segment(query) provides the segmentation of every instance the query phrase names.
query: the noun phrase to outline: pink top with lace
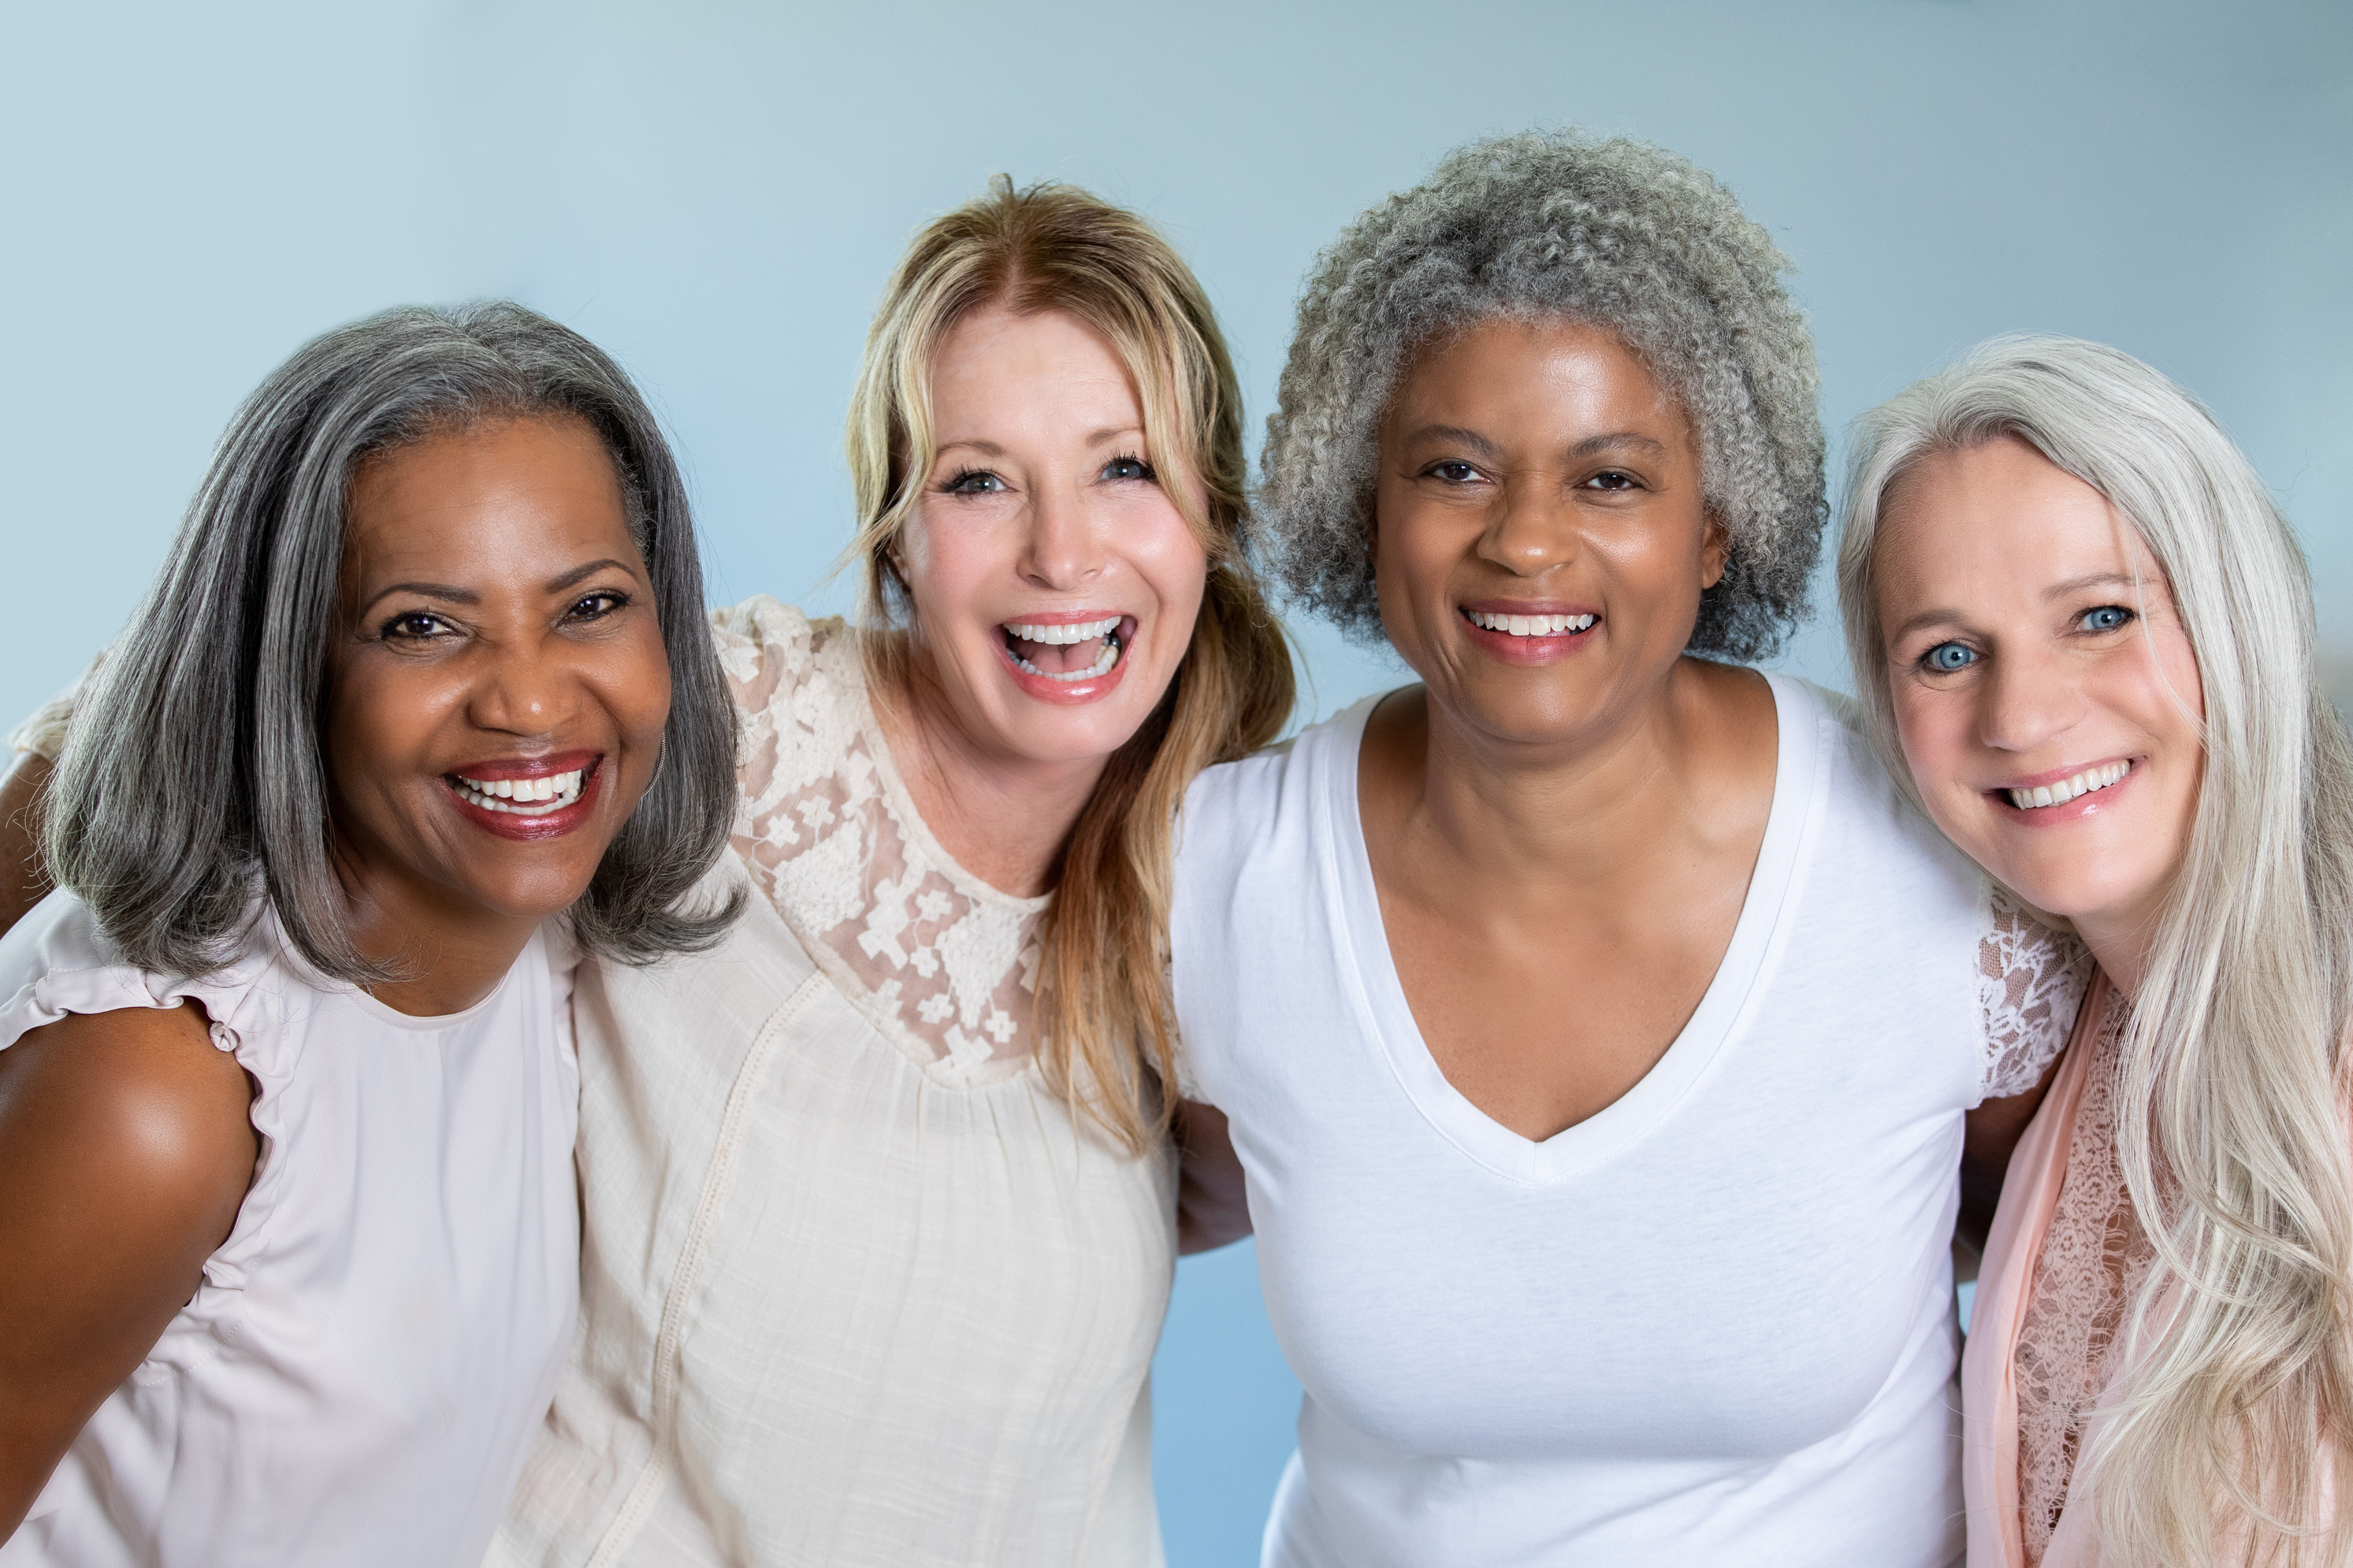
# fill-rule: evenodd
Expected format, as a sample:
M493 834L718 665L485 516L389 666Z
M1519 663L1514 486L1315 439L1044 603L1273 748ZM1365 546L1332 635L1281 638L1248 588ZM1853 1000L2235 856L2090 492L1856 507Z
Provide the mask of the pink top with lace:
M811 622L798 611L762 595L712 614L719 652L744 721L734 849L829 978L892 1044L936 1076L974 1083L1019 1071L1031 1053L1039 922L1050 900L1008 896L963 871L938 844L909 799L875 720L855 633L838 618Z
M2112 1354L2122 1334L2127 1310L2154 1260L2154 1250L2138 1222L2118 1161L2116 1134L2118 1058L2130 1009L2111 994L2087 1044L2091 1056L2067 1152L2065 1176L2035 1261L2030 1294L2014 1355L2017 1390L2019 1482L2025 1561L2032 1568L2042 1563L2062 1514L2089 1415L2098 1405L2110 1379Z

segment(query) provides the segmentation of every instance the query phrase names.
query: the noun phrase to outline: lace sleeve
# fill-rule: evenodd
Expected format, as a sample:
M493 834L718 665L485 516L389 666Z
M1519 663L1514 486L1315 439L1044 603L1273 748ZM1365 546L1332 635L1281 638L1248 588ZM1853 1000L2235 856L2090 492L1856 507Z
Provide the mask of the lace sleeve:
M1986 919L1978 947L1978 994L1983 1021L1985 1061L1984 1097L2002 1098L2031 1091L2066 1043L2089 978L2093 960L2078 940L2042 925L1999 889L1989 890Z

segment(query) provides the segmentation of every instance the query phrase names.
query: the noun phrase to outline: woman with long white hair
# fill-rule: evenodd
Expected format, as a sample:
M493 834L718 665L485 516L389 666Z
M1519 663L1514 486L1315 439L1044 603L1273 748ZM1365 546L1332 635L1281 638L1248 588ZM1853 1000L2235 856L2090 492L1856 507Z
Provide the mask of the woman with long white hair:
M1859 691L1891 770L1957 845L2030 904L2073 922L2100 965L2063 1068L2014 1155L1981 1275L1964 1368L1971 1564L2343 1563L2332 1486L2352 1444L2353 1189L2342 1067L2353 959L2353 749L2314 675L2314 610L2305 560L2257 474L2209 415L2161 374L2116 350L2067 339L1992 341L1865 416L1859 426L1840 562L1841 596Z

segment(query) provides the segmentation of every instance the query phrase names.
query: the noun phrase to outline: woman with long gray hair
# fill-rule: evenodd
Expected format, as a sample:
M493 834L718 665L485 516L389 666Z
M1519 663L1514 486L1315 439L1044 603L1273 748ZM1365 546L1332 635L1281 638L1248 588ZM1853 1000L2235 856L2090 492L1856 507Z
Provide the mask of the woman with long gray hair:
M1812 348L1769 238L1710 176L1658 148L1560 133L1477 143L1351 226L1310 276L1265 454L1261 508L1282 575L1298 596L1367 640L1385 636L1423 682L1363 703L1275 752L1206 772L1186 802L1173 942L1179 1021L1198 1094L1230 1119L1272 1321L1307 1395L1265 1549L1281 1568L1753 1563L1940 1568L1959 1555L1959 1455L1948 1415L1956 1344L1950 1240L1964 1142L1994 1149L2021 1121L2074 1011L2075 958L1908 811L1832 698L1725 661L1767 655L1797 616L1825 515Z
M2353 1179L2344 1049L2353 998L2353 746L2315 676L2313 598L2302 553L2257 474L2208 413L2158 373L2119 351L2070 339L1996 339L1859 421L1840 558L1841 597L1859 692L1890 771L1952 840L2025 901L2073 923L2099 966L2064 1065L2016 1151L1989 1243L1963 1369L1970 1563L1979 1568L2232 1563L2343 1564L2353 1552L2333 1490L2353 1458Z
M47 856L59 886L0 943L0 1564L66 1568L214 1563L470 1564L489 1542L571 1341L578 1282L570 982L579 952L628 964L709 944L730 916L694 890L726 843L734 719L702 618L700 574L681 484L654 419L618 368L580 337L517 306L393 310L317 339L270 376L237 415L145 602L86 690L45 795Z

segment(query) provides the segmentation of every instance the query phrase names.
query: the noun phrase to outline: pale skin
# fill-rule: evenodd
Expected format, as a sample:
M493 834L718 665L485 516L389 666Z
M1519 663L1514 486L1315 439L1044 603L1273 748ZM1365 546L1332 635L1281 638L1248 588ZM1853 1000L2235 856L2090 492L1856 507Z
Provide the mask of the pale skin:
M1061 311L1016 313L996 306L975 311L948 332L931 368L932 418L936 447L923 503L896 546L896 561L914 599L910 689L882 706L883 727L922 817L957 863L1008 893L1035 897L1051 887L1055 861L1109 760L1158 704L1188 647L1207 574L1207 552L1161 480L1145 437L1141 399L1124 367L1101 334ZM1054 616L1088 622L1121 617L1123 677L1098 693L1094 683L1073 683L1075 700L1040 699L1008 658L1007 628ZM1034 663L1053 670L1082 669L1103 645L1096 638L1079 645L1024 647Z
M573 419L522 419L438 435L365 464L353 481L338 630L325 652L333 857L356 946L402 973L372 991L394 1009L422 1017L462 1010L491 992L543 920L574 903L653 775L669 705L669 677L649 580L628 531L617 475L596 435ZM67 1016L0 1052L0 1182L12 1195L0 1221L0 1539L12 1532L83 1424L140 1362L199 1284L203 1261L228 1235L259 1156L248 1112L252 1087L194 1005ZM584 752L599 778L575 826L534 841L482 830L459 807L457 775ZM38 780L21 768L9 780L8 808L31 796Z
M931 366L931 418L937 449L925 479L925 498L894 548L895 563L913 599L908 690L879 694L878 716L919 815L954 860L997 889L1037 897L1053 887L1062 849L1112 756L1138 731L1167 689L1189 645L1204 589L1208 553L1166 484L1146 437L1141 397L1125 367L1101 334L1062 311L1016 312L988 306L964 319L948 332ZM1238 1188L1202 1184L1189 1158L1180 1193L1179 1247L1196 1251L1248 1233ZM1042 672L1082 674L1103 654L1103 639L1045 645L1012 633L1041 624L1090 626L1117 619L1118 658L1112 679L1045 682L1020 670L1015 653ZM1179 1141L1230 1159L1217 1111L1187 1102L1178 1107Z
M2202 690L2193 650L2154 555L2100 493L2012 437L1925 458L1894 483L1884 500L1874 562L1888 685L1907 763L1933 820L1968 855L2040 909L2072 923L2113 984L2128 995L2137 987L2165 900L2185 856L2203 772ZM2122 775L2063 802L2021 807L2009 792L2105 777Z

